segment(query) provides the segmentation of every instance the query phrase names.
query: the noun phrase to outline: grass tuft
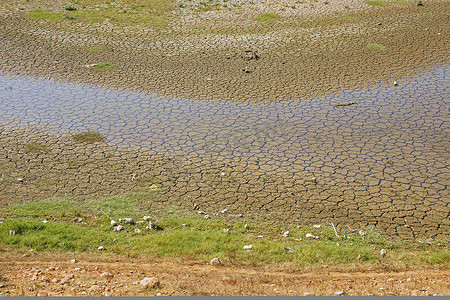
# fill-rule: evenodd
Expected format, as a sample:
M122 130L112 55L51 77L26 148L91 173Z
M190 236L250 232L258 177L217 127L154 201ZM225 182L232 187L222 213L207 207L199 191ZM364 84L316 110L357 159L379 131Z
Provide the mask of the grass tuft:
M114 65L107 63L99 63L89 67L90 70L99 71L107 71L111 70L114 66Z
M254 18L253 20L260 22L266 22L273 21L275 19L279 18L279 15L271 13L264 13L266 14L262 14Z
M97 142L101 143L106 141L105 138L98 133L97 132L89 131L90 132L86 132L75 134L73 134L72 137L75 141L82 143L93 143Z
M386 47L380 44L372 43L371 44L367 44L367 46L366 47L371 50L375 50L384 51L387 49Z
M388 6L391 4L386 1L380 0L368 0L370 1L366 1L365 3L372 6Z
M26 152L29 153L47 153L50 149L46 146L39 143L31 142L33 143L28 143L26 146Z

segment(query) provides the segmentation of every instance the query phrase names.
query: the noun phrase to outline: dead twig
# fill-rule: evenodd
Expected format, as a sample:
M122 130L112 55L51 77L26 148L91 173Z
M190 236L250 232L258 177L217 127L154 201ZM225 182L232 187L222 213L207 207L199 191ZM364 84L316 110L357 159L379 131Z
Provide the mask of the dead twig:
M332 221L331 224L334 230L336 237L340 238L340 237L337 233L337 231L335 226Z

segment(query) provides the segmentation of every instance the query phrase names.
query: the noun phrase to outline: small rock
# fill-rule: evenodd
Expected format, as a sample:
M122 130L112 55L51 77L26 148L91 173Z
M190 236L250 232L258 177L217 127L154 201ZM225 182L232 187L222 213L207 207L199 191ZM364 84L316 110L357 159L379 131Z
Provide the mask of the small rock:
M139 228L135 228L134 231L136 233L141 233L141 230Z
M319 237L309 233L308 234L307 232L306 237L309 238L319 239Z
M226 228L222 230L225 232L229 232L229 230L230 229Z
M243 248L244 250L248 250L248 251L252 250L252 245L244 245Z
M158 286L159 286L160 282L156 277L149 277L142 279L140 282L141 287L144 288L154 288Z
M284 251L286 254L290 253L294 253L294 250L288 247L286 247L285 246Z
M366 233L362 230L359 230L359 234L362 236L366 235L364 234Z
M248 224L245 224L244 227L244 229L248 229Z
M48 297L49 296L48 292L44 291L40 291L37 295L39 297Z
M224 176L227 175L223 172L221 172L221 176Z
M148 228L151 230L157 230L158 228L158 221L156 220L151 220L150 219Z
M288 231L283 231L282 234L283 237L288 237L288 236L290 232Z
M99 246L98 249L99 251L103 251L106 249L102 246Z
M220 212L223 214L227 213L229 211L226 209L224 209Z
M76 263L78 261L76 259L72 259L71 261L72 263Z
M395 80L393 84L395 86L397 86L398 84Z
M100 274L100 277L104 278L108 280L110 280L115 276L111 273L107 272L102 272L104 273Z
M122 218L124 219L120 219L117 221L127 224L133 224L135 223L133 219L131 218Z
M119 231L123 230L124 227L120 225L116 226L114 226L113 230L115 231Z
M46 219L41 222L44 223L50 222Z
M117 224L115 220L111 220L110 224L112 225L110 226L115 226Z
M210 265L220 265L221 263L219 259L218 258L214 258L210 261Z
M315 296L315 294L311 292L304 292L303 296Z
M322 226L320 225L313 225L314 228L320 228Z
M77 218L73 219L73 222L78 223L82 221L82 218Z
M17 178L18 183L19 182L23 182L23 178Z
M381 257L385 257L387 253L388 252L384 249L381 249L380 254Z
M151 220L151 216L145 216L144 215L143 220L147 220L145 221L150 220Z
M12 236L16 234L14 230L10 230L9 233L10 236Z
M337 291L333 294L336 296L340 296L344 294L344 291Z
M205 215L204 218L206 219L210 219L210 216L209 215Z

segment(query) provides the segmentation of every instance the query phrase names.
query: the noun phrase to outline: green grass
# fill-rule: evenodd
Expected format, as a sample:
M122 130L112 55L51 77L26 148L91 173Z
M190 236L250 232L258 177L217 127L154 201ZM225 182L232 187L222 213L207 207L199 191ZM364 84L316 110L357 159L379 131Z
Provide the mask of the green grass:
M266 14L262 14L254 18L255 21L262 22L267 22L272 21L280 17L279 16L279 15L271 13L264 13Z
M400 241L390 241L378 232L367 230L365 235L343 229L338 229L338 238L331 226L324 224L319 228L304 225L287 228L273 223L239 219L227 220L221 217L206 219L191 211L184 211L175 206L149 210L149 206L158 196L158 189L150 189L146 193L132 194L81 201L73 198L57 198L34 202L7 206L0 209L0 246L45 251L95 252L99 246L103 246L107 252L132 256L145 255L153 257L174 257L207 261L216 256L225 263L239 265L284 267L292 269L298 269L306 266L324 264L337 265L370 264L404 265L443 264L450 262L448 243L407 243ZM124 231L114 232L110 222L111 218L117 220L127 216L143 222L125 226ZM159 220L160 230L150 231L145 228L149 223L141 218L147 214ZM304 237L308 232L321 237L317 240ZM379 253L383 247L389 254L381 260ZM281 230L290 230L289 237L282 237ZM253 245L252 251L243 250L243 245ZM294 253L285 254L284 247L293 249ZM72 222L76 216L84 221L78 223ZM139 228L142 233L134 233L135 228ZM15 235L9 235L10 230L15 231ZM43 223L44 218L50 222Z
M90 132L86 132L75 134L73 134L72 137L75 141L82 143L86 143L105 142L105 138L98 133L97 132L89 131Z
M371 50L385 51L387 48L384 46L380 44L372 43L371 44L367 44L367 46L366 47Z
M92 1L84 0L73 0L71 4L64 6L65 12L58 12L49 10L37 9L30 10L26 15L27 19L46 20L52 22L63 22L72 21L81 22L89 24L96 23L101 23L108 19L110 23L125 26L135 25L152 26L159 28L165 28L168 24L166 16L175 6L173 0L139 0L133 1L129 0L125 0L118 3L107 0L96 0Z
M390 4L389 2L381 0L369 0L371 1L366 1L365 3L372 6L389 6Z
M38 9L34 9L29 11L26 15L28 18L36 20L45 20L53 22L60 22L64 20L65 18L63 13L49 11L47 10Z

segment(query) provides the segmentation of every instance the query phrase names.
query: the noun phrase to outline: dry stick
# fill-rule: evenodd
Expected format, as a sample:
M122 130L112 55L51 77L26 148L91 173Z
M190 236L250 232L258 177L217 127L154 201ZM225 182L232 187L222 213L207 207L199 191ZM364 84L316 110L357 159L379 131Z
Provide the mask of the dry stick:
M337 233L337 231L335 226L332 221L331 224L334 230L335 234L339 239L340 237Z
M346 226L353 232L357 231L351 228L347 225Z

